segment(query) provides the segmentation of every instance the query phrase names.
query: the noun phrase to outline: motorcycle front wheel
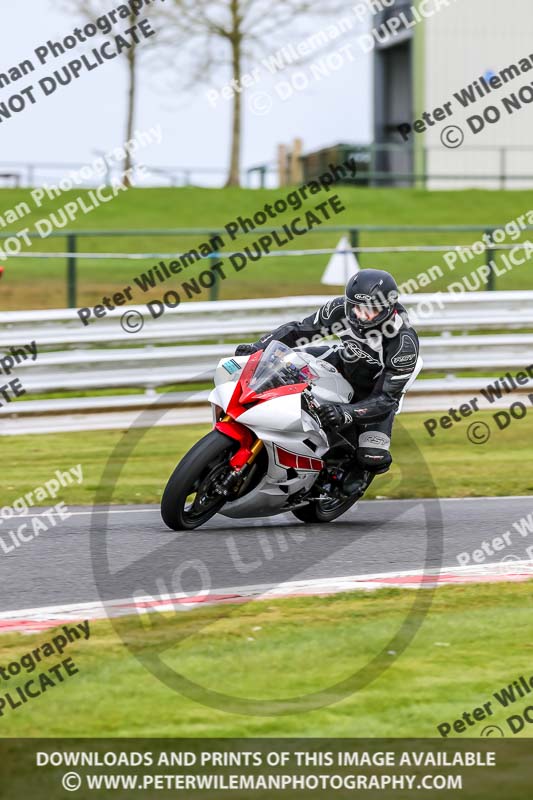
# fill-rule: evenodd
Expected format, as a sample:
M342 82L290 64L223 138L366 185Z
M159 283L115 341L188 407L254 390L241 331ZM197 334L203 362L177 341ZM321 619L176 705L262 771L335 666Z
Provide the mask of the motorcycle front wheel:
M204 524L222 509L227 499L216 492L214 486L229 469L229 461L239 447L238 443L218 431L214 430L197 442L176 467L170 478L164 491L161 503L161 515L165 524L172 530L192 530Z

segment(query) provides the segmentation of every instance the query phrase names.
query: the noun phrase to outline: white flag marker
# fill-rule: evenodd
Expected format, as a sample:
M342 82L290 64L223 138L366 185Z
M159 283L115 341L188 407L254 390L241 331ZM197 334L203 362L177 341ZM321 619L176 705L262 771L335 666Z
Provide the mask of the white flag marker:
M351 246L347 236L341 238L335 250L331 257L321 280L322 284L338 286L346 284L350 277L360 271L360 267L355 254L351 252Z

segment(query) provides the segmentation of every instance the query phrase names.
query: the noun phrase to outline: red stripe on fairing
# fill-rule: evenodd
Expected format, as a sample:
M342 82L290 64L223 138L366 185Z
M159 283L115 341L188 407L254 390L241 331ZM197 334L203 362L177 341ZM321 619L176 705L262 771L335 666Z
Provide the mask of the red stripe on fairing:
M239 470L246 464L252 455L251 448L255 438L246 427L235 420L248 410L248 406L254 403L259 404L282 396L300 393L307 388L307 384L297 384L279 387L263 393L257 394L248 387L263 354L262 350L252 354L249 358L236 385L225 413L233 419L227 422L220 421L214 425L215 429L239 442L240 446L229 462L232 468ZM320 471L322 463L318 469L311 466L311 462L307 459L310 465L302 468L313 471Z
M271 389L259 394L256 394L255 397L260 403L268 400L275 399L279 397L302 393L307 388L308 384L306 383L300 383L298 384L292 384Z
M232 468L239 469L245 465L252 455L251 447L254 441L254 437L250 430L243 425L233 420L231 421L220 421L214 425L216 430L238 442L240 446L238 450L232 457L229 462Z
M242 403L242 396L248 389L250 381L263 354L263 351L257 351L250 356L237 382L227 409L227 414L235 419L247 410Z
M287 451L280 447L276 447L276 452L279 465L286 468L293 468L298 470L320 472L323 467L323 460L311 458Z
M300 394L307 388L308 383L302 383L283 386L271 389L261 393L257 393L251 389L249 385L258 364L263 354L263 351L257 351L250 356L246 364L236 385L228 406L226 413L235 419L248 410L248 405L261 403L284 396Z
M297 458L296 454L286 451L279 447L276 447L276 451L278 459L279 465L288 468L297 468Z

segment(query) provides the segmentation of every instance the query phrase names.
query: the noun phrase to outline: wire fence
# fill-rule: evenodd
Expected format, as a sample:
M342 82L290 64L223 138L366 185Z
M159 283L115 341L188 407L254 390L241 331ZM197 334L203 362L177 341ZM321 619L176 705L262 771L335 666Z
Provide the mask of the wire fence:
M213 249L206 256L183 247L157 249L152 247L140 252L123 252L99 247L103 242L124 237L130 239L143 238L152 245L167 237L178 241L221 238L225 230L214 228L187 229L90 231L55 232L49 235L51 250L20 252L7 257L8 270L11 259L20 264L16 278L22 290L24 285L30 294L36 281L44 288L49 280L60 281L62 261L67 308L77 308L80 304L80 276L83 281L83 305L104 292L117 290L123 281L134 279L126 264L146 262L148 268L152 263L181 258L193 276L195 268L214 267L242 254L249 236L269 236L282 230L274 228L259 228L246 234L229 249ZM266 295L311 293L320 287L321 270L317 260L322 257L326 266L326 259L334 254L345 256L355 255L360 266L376 266L374 257L389 255L387 266L394 270L399 282L415 278L419 272L429 266L426 256L431 254L462 253L469 248L476 234L490 237L500 228L506 227L496 225L416 226L323 226L319 232L323 240L326 235L343 234L350 243L344 246L320 246L303 249L271 249L260 256L276 267L244 276L241 281L266 280L269 274L272 287L278 281L274 291L265 289ZM474 257L464 261L465 270L478 263L486 265L484 284L478 288L493 290L497 288L498 269L494 267L498 256L524 242L498 243L489 238L484 242L480 241ZM208 287L210 300L220 299L221 282L214 279ZM426 239L425 243L401 243L401 237L415 234L418 241ZM65 304L56 300L41 300L37 307ZM80 249L80 241L95 243L94 249ZM60 238L66 240L66 249L55 248L54 244ZM21 281L23 264L28 264L27 280ZM33 307L18 299L14 307ZM80 269L82 264L94 264L90 271ZM452 233L454 237L448 244L441 240ZM518 288L530 288L527 278ZM386 244L378 242L391 236L393 241ZM2 240L9 238L9 234L0 234L0 249ZM525 236L533 227L529 225L520 235ZM32 234L30 239L42 241L38 234ZM43 292L35 287L34 292L42 297ZM296 270L289 265L297 258ZM363 237L379 241L362 242ZM230 296L247 297L246 292ZM316 265L311 269L309 265L311 258ZM431 242L437 235L441 241ZM43 269L47 262L51 267ZM506 285L501 288L516 288Z
M348 182L358 186L401 187L429 187L461 188L474 187L509 189L533 187L533 147L525 145L501 146L494 145L476 146L464 145L454 150L438 145L417 145L420 160L415 159L415 148L412 142L388 142L361 145L355 143L352 148L358 165L357 175ZM187 187L192 186L221 187L227 178L227 169L221 166L169 165L157 165L143 164L147 176L139 178L139 185L147 187ZM19 188L31 188L58 182L72 172L79 173L88 162L28 162L0 160L0 186ZM241 185L251 188L277 188L280 184L279 163L270 160L240 170ZM110 185L111 179L122 179L122 165L109 165L105 177L83 180L78 184L79 188L93 188L101 184ZM312 155L301 157L303 166ZM309 174L308 179L317 176Z

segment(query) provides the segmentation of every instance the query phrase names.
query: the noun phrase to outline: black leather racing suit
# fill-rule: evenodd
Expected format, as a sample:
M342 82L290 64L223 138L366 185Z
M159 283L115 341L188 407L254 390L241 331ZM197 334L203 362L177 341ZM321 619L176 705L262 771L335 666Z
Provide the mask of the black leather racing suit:
M393 317L382 326L381 330L360 338L355 334L345 318L344 297L337 297L325 304L314 314L302 320L285 324L256 342L255 346L263 350L274 339L291 347L313 345L332 332L339 336L341 343L333 344L325 358L336 367L354 389L353 403L341 405L347 428L342 432L357 445L357 461L361 467L374 473L380 473L388 470L392 461L390 454L391 435L394 419L406 387L419 370L419 341L415 330L411 327L405 308L397 303Z

